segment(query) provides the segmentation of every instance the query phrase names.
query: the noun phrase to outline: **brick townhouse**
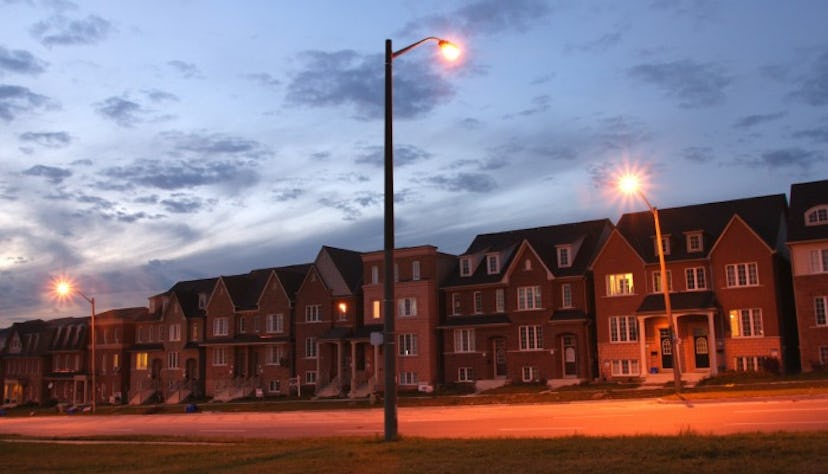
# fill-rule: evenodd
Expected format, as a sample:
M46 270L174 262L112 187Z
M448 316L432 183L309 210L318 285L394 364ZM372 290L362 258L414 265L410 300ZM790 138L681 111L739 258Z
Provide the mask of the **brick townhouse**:
M102 393L100 379L96 380L97 390L92 387L90 362L91 358L90 345L90 318L63 318L47 321L48 331L48 345L47 358L51 359L48 365L50 369L44 375L44 382L46 383L45 400L52 400L63 403L76 404L85 404L90 402L93 396L99 401L106 396L106 391Z
M802 371L809 371L828 366L828 180L793 184L790 191L789 228L788 243L791 253L794 291L798 326L799 345Z
M49 357L50 329L47 323L39 319L13 323L9 329L6 338L6 345L3 355L4 370L3 387L3 405L9 404L44 403L48 398L45 375L51 371L51 357Z
M130 363L130 352L135 340L135 321L145 318L148 312L146 307L112 309L96 315L96 380L99 396L98 402L117 404L126 402L129 392L131 368Z
M459 265L444 286L446 316L441 326L444 364L447 382L476 383L480 388L509 382L528 382L569 383L592 378L594 370L594 315L589 268L597 251L614 228L608 219L598 220L478 235L464 253L459 256Z
M439 252L435 246L425 245L413 247L395 249L393 256L395 317L396 378L399 390L431 390L437 385L443 383L442 368L442 349L438 329L442 309L440 287L456 267L456 256ZM369 345L370 332L383 333L385 318L383 303L384 291L384 251L363 253L363 297L362 324L366 329L362 344L365 361L364 366L369 369L371 392L384 390L384 354L381 346Z
M361 306L362 262L360 252L323 246L308 271L297 292L294 316L292 322L296 342L295 355L295 373L303 390L312 390L318 396L353 395L365 385L365 369L361 362L365 357L357 351L359 344L355 343L359 336L360 320L357 315Z
M596 300L599 373L604 378L657 377L661 374L671 374L676 364L684 377L698 378L725 370L754 370L790 368L795 359L795 322L789 289L791 284L788 255L785 245L787 201L783 194L659 210L673 321L667 319L661 287L653 215L649 211L624 214L593 264ZM672 353L670 339L672 325L677 325L677 354Z

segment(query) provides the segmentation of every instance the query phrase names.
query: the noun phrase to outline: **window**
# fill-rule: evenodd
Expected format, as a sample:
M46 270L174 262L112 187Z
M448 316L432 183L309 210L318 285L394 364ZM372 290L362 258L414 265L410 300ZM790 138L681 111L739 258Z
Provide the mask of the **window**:
M729 264L725 266L726 272L726 279L727 287L735 287L754 286L758 285L758 276L757 265L754 261L749 263Z
M147 370L148 366L148 352L137 352L136 355L136 364L135 366L136 370Z
M379 269L377 265L372 265L371 268L371 281L374 285L379 283Z
M113 373L118 373L120 368L120 358L118 353L114 353L112 356L112 363Z
M259 333L260 331L260 317L261 316L257 315L253 317L253 329L255 333Z
M703 251L703 241L701 233L689 233L686 237L687 252L690 253Z
M828 346L820 346L819 349L819 356L820 364L824 366L828 364Z
M213 366L226 366L228 362L227 353L227 348L223 347L218 347L213 349Z
M421 279L421 273L420 262L418 261L413 261L412 264L412 280L417 281Z
M279 379L275 379L273 380L269 380L268 389L269 392L274 393L279 393L280 391L280 381Z
M475 352L475 331L472 327L467 329L454 329L454 352L457 353Z
M487 273L490 275L499 273L500 270L499 257L497 254L490 254L486 256L487 268Z
M475 291L473 297L474 295L474 312L477 313L482 313L483 311L483 307L482 292L480 291Z
M306 305L305 310L305 318L306 322L317 322L321 321L321 314L320 316L321 305Z
M407 371L405 372L400 372L399 381L400 385L416 385L418 382L416 373Z
M569 308L573 307L572 293L572 289L571 284L567 283L563 283L561 287L561 308Z
M520 350L526 351L527 350L541 350L543 347L543 340L542 327L539 325L527 325L525 326L519 326L519 330Z
M616 343L633 342L638 341L637 319L633 316L614 316L610 318L610 338L611 342Z
M459 367L458 370L458 379L457 377L458 382L474 382L473 371L471 367Z
M417 302L416 298L412 297L406 297L398 300L398 315L402 317L409 317L417 315Z
M557 259L558 267L562 268L566 268L571 266L571 246L561 246L557 248Z
M736 309L729 312L731 332L731 337L759 337L763 335L762 318L762 313L760 308L753 308L749 309Z
M398 352L400 356L417 356L417 335L410 333L405 333L403 334L399 334L398 341L399 348L399 352Z
M179 353L174 351L167 353L168 359L168 366L167 364L168 369L178 369L180 368L179 361Z
M198 341L199 339L199 333L198 329L199 329L198 323L194 322L191 327L191 333L193 342L194 341Z
M661 280L661 271L653 271L652 274L653 286L652 284L653 293L662 293ZM671 270L667 270L667 285L668 291L673 291L672 279L672 275Z
M216 318L213 325L213 336L224 336L228 335L228 321L226 317Z
M505 311L505 292L503 288L499 288L495 290L496 300L496 312L501 313Z
M527 271L531 271L533 267L532 261L530 258L526 258L524 262L524 270Z
M627 360L612 360L612 376L634 376L639 375L639 361L635 359L631 359Z
M760 370L764 357L752 356L746 356L741 357L736 357L734 361L735 369L738 371L745 371L756 372Z
M816 322L816 326L824 326L828 325L828 321L826 319L826 308L828 305L828 297L824 296L819 296L814 299L815 314Z
M806 212L806 226L810 226L828 224L828 205L821 205Z
M380 300L373 300L372 303L372 315L373 319L379 319L381 316L381 304Z
M461 257L460 262L460 272L461 276L471 276L471 261L470 257Z
M399 282L399 267L398 263L394 263L393 270L394 268L394 275L393 273L394 278L394 282Z
M686 268L686 288L688 291L695 290L702 290L707 288L706 283L705 272L703 267L697 267L693 268Z
M462 310L461 301L461 295L458 293L452 293L452 314L454 315L458 315L462 313L461 308Z
M283 313L277 313L275 314L268 314L266 317L266 332L271 333L280 333L284 332L284 317Z
M317 381L317 372L315 371L306 371L305 374L305 383L307 384L311 384L315 385Z
M238 322L239 333L242 334L246 333L246 319L243 317L239 317Z
M341 302L337 304L338 314L338 320L341 321L346 321L347 319L347 305L345 302Z
M266 352L266 365L272 365L279 366L284 356L284 351L282 345L268 345Z
M311 359L317 358L317 345L315 337L307 337L305 340L305 357Z
M518 293L518 310L524 310L541 309L541 294L539 286L530 286L528 287L520 287L517 289Z
M198 298L198 308L201 309L205 309L207 305L208 294L204 293L199 293Z
M522 382L534 382L539 381L539 371L538 367L532 366L523 366L522 369Z
M633 294L633 273L623 273L621 274L617 274L607 275L607 296L613 296L626 295Z
M828 272L828 249L819 249L810 251L810 263L811 273L824 273Z

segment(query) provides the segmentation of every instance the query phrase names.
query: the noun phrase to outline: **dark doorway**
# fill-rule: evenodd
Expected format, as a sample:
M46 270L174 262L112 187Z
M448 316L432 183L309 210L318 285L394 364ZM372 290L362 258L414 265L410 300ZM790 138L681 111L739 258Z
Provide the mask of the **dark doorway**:
M659 330L660 334L661 355L662 361L662 369L673 369L673 358L671 341L670 336L670 328L664 328Z
M564 335L562 338L562 345L564 369L564 377L577 377L577 360L576 339L574 335Z
M506 356L506 343L505 338L501 337L493 338L493 350L494 372L494 378L501 378L506 377L507 373Z
M696 336L694 341L695 359L695 364L696 368L710 368L709 354L709 350L708 341L706 334L701 336Z

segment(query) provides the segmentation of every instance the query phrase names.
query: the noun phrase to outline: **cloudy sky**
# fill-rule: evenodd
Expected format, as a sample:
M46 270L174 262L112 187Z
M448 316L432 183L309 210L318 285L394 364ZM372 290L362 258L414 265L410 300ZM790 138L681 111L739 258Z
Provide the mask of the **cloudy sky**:
M649 173L648 197L656 206L667 207L786 192L791 183L828 178L828 1L535 0L217 1L173 0L137 1L0 0L0 261L0 327L22 319L85 314L87 303L58 304L47 295L50 279L70 275L102 309L146 304L146 298L181 280L246 272L250 269L311 261L322 244L363 251L382 249L383 57L385 38L392 38L396 50L432 34L457 42L464 51L457 63L445 64L432 42L394 60L397 243L402 246L432 244L448 253L461 253L477 233L603 218L643 209L642 203L619 203L608 190L607 178L624 166Z

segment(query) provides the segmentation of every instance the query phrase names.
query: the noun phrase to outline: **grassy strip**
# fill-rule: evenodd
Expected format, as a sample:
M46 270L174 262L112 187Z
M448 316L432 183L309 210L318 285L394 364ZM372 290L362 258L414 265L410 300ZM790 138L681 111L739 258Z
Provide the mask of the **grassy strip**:
M389 443L373 438L314 439L278 441L253 440L225 445L151 445L116 442L104 446L83 444L71 445L0 441L5 472L63 472L199 473L250 472L381 473L570 472L634 472L638 473L691 472L743 473L748 472L823 472L828 462L828 432L802 434L790 433L707 436L685 433L670 437L641 436L612 438L573 437L550 439L512 439L460 440L411 438Z

